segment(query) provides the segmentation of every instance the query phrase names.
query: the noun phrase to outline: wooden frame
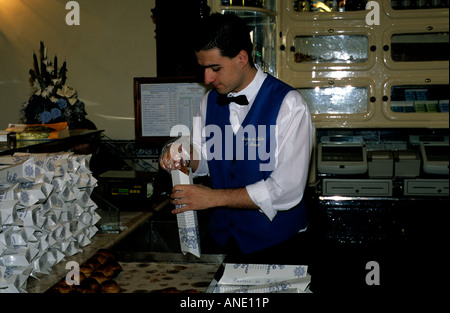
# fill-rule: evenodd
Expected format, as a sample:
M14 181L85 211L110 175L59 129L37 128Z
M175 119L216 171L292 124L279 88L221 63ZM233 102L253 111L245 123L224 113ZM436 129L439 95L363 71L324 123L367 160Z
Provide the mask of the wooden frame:
M153 78L149 77L138 77L134 79L134 102L135 124L135 140L137 146L143 146L163 144L169 140L171 136L163 136L159 135L153 136L147 136L143 135L143 121L145 117L142 116L142 103L141 86L145 84L173 84L196 83L203 85L203 83L196 77L155 77Z

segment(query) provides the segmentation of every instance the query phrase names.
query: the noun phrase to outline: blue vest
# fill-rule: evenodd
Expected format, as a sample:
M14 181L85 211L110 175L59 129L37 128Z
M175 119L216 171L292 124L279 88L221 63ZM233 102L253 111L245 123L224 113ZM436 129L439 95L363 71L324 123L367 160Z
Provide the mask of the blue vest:
M270 164L274 162L275 138L271 139L270 133L275 136L274 127L283 99L293 88L270 75L268 75L255 99L253 104L242 124L241 131L234 135L229 122L229 106L219 106L216 102L218 95L216 91L212 90L208 97L206 120L206 136L208 151L208 163L213 189L220 189L241 188L259 181L269 178L273 169ZM272 222L260 210L253 210L220 208L214 209L211 215L210 227L212 236L223 247L232 235L238 243L243 253L248 254L277 244L289 238L307 226L306 208L302 200L298 205L287 211L278 212ZM217 131L208 134L208 129Z

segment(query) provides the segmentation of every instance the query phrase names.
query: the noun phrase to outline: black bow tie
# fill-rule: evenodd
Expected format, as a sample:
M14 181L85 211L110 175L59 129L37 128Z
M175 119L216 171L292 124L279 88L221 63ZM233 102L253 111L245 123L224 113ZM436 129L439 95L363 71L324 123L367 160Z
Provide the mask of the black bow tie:
M217 99L217 104L221 105L228 105L233 102L238 104L241 105L248 105L249 103L246 96L245 95L241 95L236 97L229 97L226 95L220 95Z

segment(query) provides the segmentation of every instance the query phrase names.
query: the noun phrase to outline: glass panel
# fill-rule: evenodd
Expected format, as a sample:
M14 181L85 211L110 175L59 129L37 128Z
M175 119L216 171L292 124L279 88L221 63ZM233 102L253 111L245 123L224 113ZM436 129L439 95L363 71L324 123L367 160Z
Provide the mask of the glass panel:
M391 37L391 54L392 60L400 62L419 61L449 61L449 32L441 32L439 33L425 33L403 34L396 34Z
M224 6L240 6L251 7L264 8L266 9L275 11L275 0L221 0L221 5Z
M277 66L276 65L276 44L277 40L276 35L276 17L274 16L259 12L251 11L226 10L225 13L233 13L245 19L251 30L252 41L254 45L254 58L255 64L259 65L264 71L276 77Z
M307 103L311 114L351 114L366 113L368 110L368 88L362 87L344 86L346 87L330 87L300 88L298 89Z
M367 1L363 0L330 0L326 1L312 0L293 0L293 7L294 11L301 12L335 12L354 11L365 10L365 6Z
M424 9L447 8L449 8L449 2L446 0L391 0L391 5L392 9L397 10L403 10Z
M295 53L295 63L365 63L368 59L368 40L367 36L361 35L319 35L317 36L298 36L294 39Z
M449 100L448 95L449 85L428 85L424 86L416 85L412 86L410 85L406 86L393 86L391 89L391 109L393 112L408 113L421 112L419 113L431 112L436 113L440 112L445 113L449 113Z

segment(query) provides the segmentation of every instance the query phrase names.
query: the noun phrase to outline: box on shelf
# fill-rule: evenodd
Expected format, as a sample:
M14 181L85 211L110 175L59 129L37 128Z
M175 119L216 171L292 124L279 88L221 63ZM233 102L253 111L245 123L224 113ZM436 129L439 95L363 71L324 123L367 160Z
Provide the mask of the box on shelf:
M44 124L10 124L6 130L7 131L16 133L16 140L39 140L56 139L60 139L65 138L70 136L70 134L67 122L60 122L62 123Z

